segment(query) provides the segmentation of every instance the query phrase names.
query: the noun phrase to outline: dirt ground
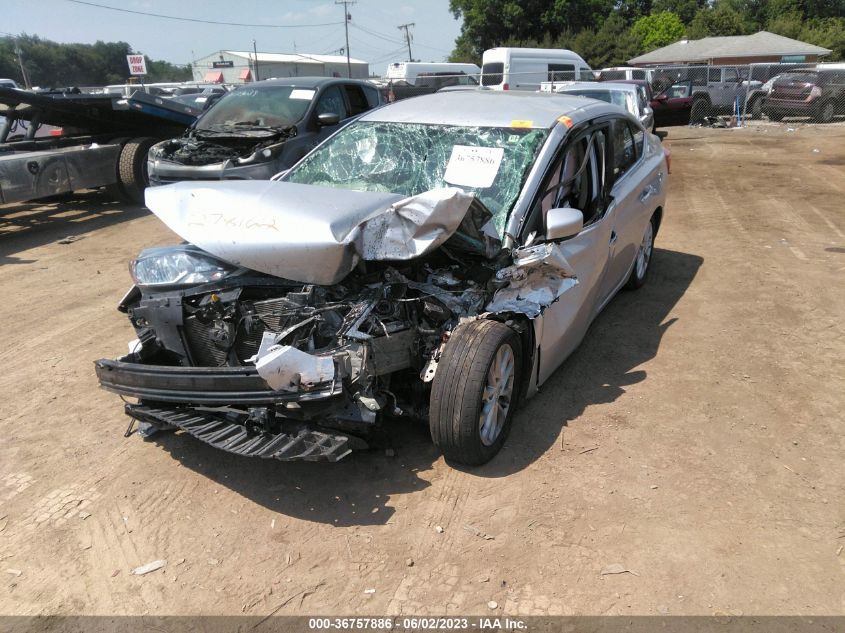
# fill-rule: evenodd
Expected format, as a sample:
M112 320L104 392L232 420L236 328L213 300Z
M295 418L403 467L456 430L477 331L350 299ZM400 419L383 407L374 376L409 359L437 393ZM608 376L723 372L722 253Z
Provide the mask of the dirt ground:
M186 435L165 434L150 441L122 437L128 422L118 398L97 388L92 360L123 354L132 329L115 307L130 282L126 264L142 247L178 241L149 211L123 208L94 193L63 203L0 208L0 325L0 614L319 614L845 614L845 371L845 287L845 128L771 126L744 130L671 129L667 142L673 153L668 203L647 287L617 296L593 325L582 345L520 412L502 455L483 468L461 471L448 466L432 447L426 428L403 422L390 429L385 448L351 456L336 465L268 462L222 453ZM159 559L167 560L165 568L140 577L129 569Z

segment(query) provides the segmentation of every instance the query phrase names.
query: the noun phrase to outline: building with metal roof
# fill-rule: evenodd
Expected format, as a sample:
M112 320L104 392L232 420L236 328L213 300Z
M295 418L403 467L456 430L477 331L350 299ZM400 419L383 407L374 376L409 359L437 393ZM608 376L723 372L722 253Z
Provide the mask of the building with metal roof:
M346 77L349 69L352 78L366 79L369 75L368 62L350 57L348 67L346 56L297 53L276 53L221 50L195 60L192 64L193 77L195 81L235 84L265 79L304 76Z
M815 63L822 57L830 54L831 50L765 31L761 31L752 35L708 37L697 40L682 40L629 60L630 65L639 66L700 64L718 65L733 64L797 62Z

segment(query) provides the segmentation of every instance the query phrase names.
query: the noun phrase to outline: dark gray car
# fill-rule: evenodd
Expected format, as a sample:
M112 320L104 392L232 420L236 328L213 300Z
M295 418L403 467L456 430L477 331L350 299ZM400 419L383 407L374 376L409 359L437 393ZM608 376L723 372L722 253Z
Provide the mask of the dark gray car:
M186 180L249 179L267 179L291 166L346 122L382 103L378 89L367 81L320 77L297 77L262 81L241 87L229 93L208 109L182 137L159 143L151 148L148 155L148 173L151 186Z

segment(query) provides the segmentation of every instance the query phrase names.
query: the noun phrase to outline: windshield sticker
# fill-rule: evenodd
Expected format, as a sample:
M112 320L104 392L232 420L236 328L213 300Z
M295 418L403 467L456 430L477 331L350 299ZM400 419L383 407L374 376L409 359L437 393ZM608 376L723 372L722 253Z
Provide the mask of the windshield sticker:
M510 126L512 128L533 128L533 120L512 120Z
M504 155L504 148L477 147L460 145L454 146L443 178L446 182L457 185L475 188L488 188L493 184Z
M311 100L314 96L316 90L302 89L295 89L291 91L289 99Z

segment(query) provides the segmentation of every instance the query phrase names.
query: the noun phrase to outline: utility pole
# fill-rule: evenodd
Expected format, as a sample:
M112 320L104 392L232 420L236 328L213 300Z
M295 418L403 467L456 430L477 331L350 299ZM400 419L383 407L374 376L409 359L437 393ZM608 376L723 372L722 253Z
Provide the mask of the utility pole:
M348 12L348 5L356 4L356 0L335 0L335 5L343 5L344 11L344 18L345 30L347 67L348 78L351 78L351 67L349 47L348 24L351 19L351 16Z
M405 34L405 37L408 49L408 61L411 62L413 61L412 57L411 46L412 36L409 31L409 27L415 26L415 23L408 23L396 27L400 30L404 30Z
M253 38L253 49L255 60L255 66L254 81L259 81L258 60L256 44L256 40Z
M26 89L30 89L31 85L23 63L22 50L19 45L17 38L14 38L15 48L15 53L17 57L19 64L22 76L23 81Z

